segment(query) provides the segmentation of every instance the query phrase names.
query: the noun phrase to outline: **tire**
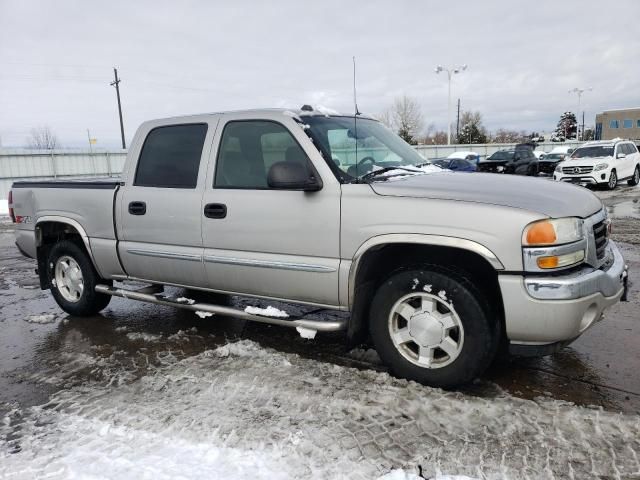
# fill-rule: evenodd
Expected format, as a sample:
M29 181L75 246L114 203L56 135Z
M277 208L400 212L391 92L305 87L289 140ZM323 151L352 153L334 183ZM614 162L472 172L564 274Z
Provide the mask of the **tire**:
M452 388L469 382L482 374L491 363L496 353L500 338L499 322L492 321L489 306L481 293L461 274L433 266L395 272L383 282L375 293L370 311L369 328L374 345L383 362L389 367L394 375L435 387Z
M536 165L530 165L528 169L527 175L530 176L537 176L539 172L538 173L538 169Z
M629 182L627 182L629 186L634 186L638 185L639 182L640 184L640 165L636 165L632 178L627 181Z
M65 240L54 245L50 252L47 264L47 272L52 294L59 306L67 313L74 316L92 316L104 309L110 302L111 296L95 292L95 286L99 283L111 284L113 282L101 280L85 250L72 241Z
M609 180L607 183L607 189L609 190L613 190L616 188L617 184L617 174L615 169L611 171L610 175Z

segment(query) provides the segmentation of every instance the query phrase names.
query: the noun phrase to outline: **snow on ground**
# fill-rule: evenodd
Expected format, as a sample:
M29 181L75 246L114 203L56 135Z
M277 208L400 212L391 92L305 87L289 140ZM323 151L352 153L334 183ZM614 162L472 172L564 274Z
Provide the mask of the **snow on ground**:
M432 389L370 370L357 370L264 348L246 339L179 360L169 352L159 354L143 376L125 375L130 363L117 365L109 358L61 358L64 362L91 367L96 380L62 390L52 396L46 405L9 413L0 424L0 478L102 478L223 478L227 479L356 478L414 479L420 471L425 478L454 478L455 474L484 479L513 478L629 478L640 473L640 417L576 407L566 402L547 400L534 402L506 396L490 399Z
M152 334L144 332L131 332L126 334L127 338L132 341L155 342L161 339L163 335L156 334Z
M8 200L6 199L0 199L0 215L8 215L9 212L8 207Z
M252 306L248 306L243 310L247 313L255 315L278 318L288 318L289 316L287 312L278 309L272 306L268 306L265 308L256 307Z
M36 324L47 324L55 322L56 318L56 314L44 314L40 315L30 315L24 319L26 322Z

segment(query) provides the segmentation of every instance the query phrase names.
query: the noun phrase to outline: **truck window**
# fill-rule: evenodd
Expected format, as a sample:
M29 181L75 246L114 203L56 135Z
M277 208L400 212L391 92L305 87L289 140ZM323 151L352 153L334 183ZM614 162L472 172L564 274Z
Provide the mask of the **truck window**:
M308 166L309 159L287 128L275 121L232 121L225 126L222 136L217 161L214 187L227 188L268 189L267 177L269 169L274 163L288 161L301 163Z
M207 124L184 124L159 127L150 131L145 140L139 159L134 182L134 186L173 188L196 188L198 173L205 138L208 128Z

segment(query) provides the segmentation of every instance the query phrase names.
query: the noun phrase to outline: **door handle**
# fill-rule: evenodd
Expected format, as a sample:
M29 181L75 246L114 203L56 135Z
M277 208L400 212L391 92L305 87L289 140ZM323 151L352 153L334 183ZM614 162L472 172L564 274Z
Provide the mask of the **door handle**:
M128 208L128 212L132 215L144 215L146 212L146 203L144 202L138 201L134 201L129 203Z
M227 208L225 204L212 203L205 205L204 210L204 215L208 218L217 219L221 219L226 217L227 213Z

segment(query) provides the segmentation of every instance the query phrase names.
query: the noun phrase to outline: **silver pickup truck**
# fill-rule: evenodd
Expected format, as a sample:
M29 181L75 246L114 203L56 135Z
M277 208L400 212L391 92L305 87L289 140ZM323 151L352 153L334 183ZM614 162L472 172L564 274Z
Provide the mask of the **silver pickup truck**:
M372 342L382 359L396 375L436 386L452 387L481 375L501 347L519 355L547 354L572 341L601 318L604 311L626 294L627 267L617 247L609 238L610 222L600 200L587 189L538 179L489 174L453 173L438 169L376 120L362 116L327 115L304 106L301 111L267 110L216 113L150 121L139 127L128 154L122 177L118 181L16 182L9 202L16 227L17 245L23 254L36 259L41 288L50 290L63 311L76 316L95 315L116 296L297 328L303 336L312 337L319 331L345 330L349 340ZM272 309L245 311L211 303L181 301L163 292L166 285L304 304L351 313L323 321L292 317ZM124 280L142 281L150 285L136 290Z

